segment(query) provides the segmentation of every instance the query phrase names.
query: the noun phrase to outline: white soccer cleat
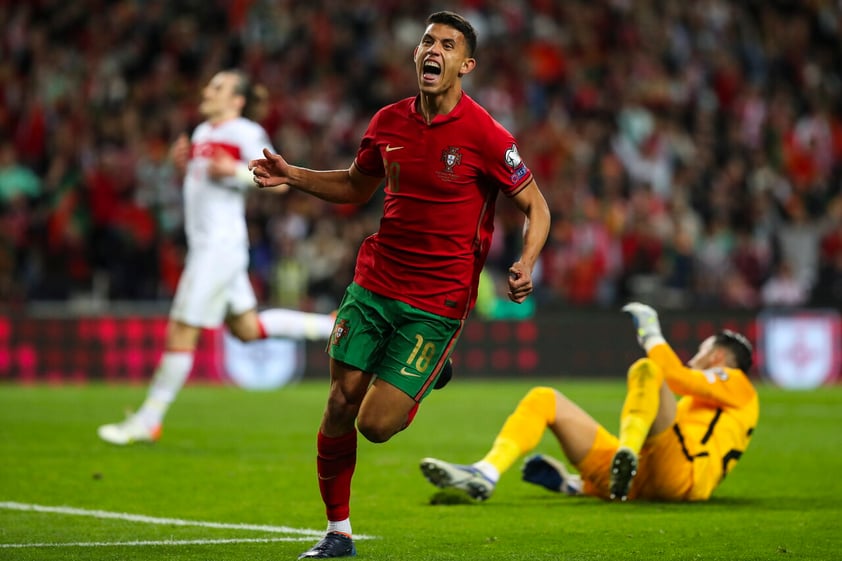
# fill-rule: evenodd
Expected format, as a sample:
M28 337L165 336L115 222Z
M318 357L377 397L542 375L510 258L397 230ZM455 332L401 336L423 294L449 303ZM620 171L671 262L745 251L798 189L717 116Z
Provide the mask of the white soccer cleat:
M124 422L103 425L98 428L98 436L104 441L116 445L127 445L139 442L155 442L160 438L161 432L161 424L150 428L141 422L136 415L131 415Z
M471 498L481 501L487 500L494 491L495 484L484 475L475 466L454 464L433 458L424 458L420 464L421 471L428 481L439 488L454 488L466 492Z

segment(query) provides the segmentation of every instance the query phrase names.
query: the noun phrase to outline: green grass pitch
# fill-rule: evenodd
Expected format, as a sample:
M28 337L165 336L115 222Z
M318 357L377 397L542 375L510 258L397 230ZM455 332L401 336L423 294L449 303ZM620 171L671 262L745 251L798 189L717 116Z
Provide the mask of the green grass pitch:
M293 560L326 527L315 475L315 437L326 394L326 382L308 382L269 392L249 392L231 387L188 386L169 414L161 442L122 449L99 442L94 431L99 424L119 419L125 409L139 405L146 390L142 386L30 387L0 385L0 560ZM460 560L682 560L834 560L842 556L842 386L793 393L760 384L761 418L752 443L740 463L709 502L697 504L611 503L556 495L520 481L518 468L505 473L493 497L484 504L429 504L436 491L420 474L417 461L428 455L465 464L480 458L519 399L535 383L528 381L457 381L426 399L412 427L385 444L373 445L361 439L352 498L352 520L360 559L405 561ZM540 382L563 390L613 431L623 395L623 382L559 378ZM559 455L548 433L536 451Z

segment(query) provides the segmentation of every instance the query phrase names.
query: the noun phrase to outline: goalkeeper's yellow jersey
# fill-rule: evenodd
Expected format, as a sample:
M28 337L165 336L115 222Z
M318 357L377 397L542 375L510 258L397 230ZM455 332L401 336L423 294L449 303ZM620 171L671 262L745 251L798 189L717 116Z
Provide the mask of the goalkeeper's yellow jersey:
M687 368L668 344L663 343L653 346L647 355L662 368L665 380L672 391L680 395L673 429L682 443L683 452L693 465L693 487L686 500L705 500L733 467L747 448L759 416L759 404L756 391L746 374L739 369L727 368L715 368L703 371Z

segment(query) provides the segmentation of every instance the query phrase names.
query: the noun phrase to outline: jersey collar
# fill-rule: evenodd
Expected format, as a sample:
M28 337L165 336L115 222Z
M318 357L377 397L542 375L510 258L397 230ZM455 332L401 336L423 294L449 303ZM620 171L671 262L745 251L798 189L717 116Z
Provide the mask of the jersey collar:
M463 91L461 96L455 107L447 114L443 115L436 115L433 119L429 126L438 126L455 120L461 117L465 111L468 104L469 96ZM420 103L420 93L413 98L410 98L410 103L409 108L411 117L422 123L426 124L426 122L417 108Z

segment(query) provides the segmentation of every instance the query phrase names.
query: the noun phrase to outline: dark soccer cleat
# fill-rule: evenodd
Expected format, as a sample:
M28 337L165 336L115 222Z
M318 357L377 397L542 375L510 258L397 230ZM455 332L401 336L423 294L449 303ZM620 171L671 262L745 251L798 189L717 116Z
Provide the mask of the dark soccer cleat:
M579 475L569 473L565 465L554 458L538 454L527 459L522 468L522 479L527 482L539 485L553 492L559 492L573 496L582 494L582 481Z
M611 463L610 486L609 490L611 499L625 501L627 500L632 480L637 473L638 463L636 454L630 448L620 448L615 454Z
M448 359L434 385L434 389L441 389L446 386L451 379L453 374L452 360Z
M298 559L321 558L329 558L352 557L356 555L356 549L353 541L351 537L342 533L333 531L328 533L322 539L309 550L299 555Z

